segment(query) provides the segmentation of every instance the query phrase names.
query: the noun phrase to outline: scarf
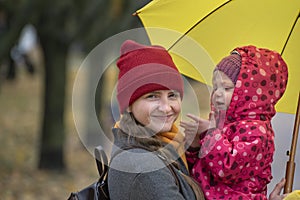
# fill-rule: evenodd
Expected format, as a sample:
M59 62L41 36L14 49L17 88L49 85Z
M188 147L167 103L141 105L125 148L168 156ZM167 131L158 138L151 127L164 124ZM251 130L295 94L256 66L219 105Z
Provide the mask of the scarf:
M168 132L158 133L157 135L160 140L165 143L171 144L174 147L184 163L186 168L188 169L187 160L186 160L184 144L185 143L185 139L184 135L180 132L175 124L174 123L170 131Z
M186 168L187 169L188 169L187 160L186 160L184 144L185 142L185 138L183 134L179 131L175 124L174 123L171 129L171 130L167 132L157 133L156 136L161 142L165 143L170 144L174 147L178 154L181 158ZM130 113L125 112L121 117L121 120L115 123L115 128L119 128L125 132L129 133L130 132L134 132L135 136L142 137L149 137L155 133L151 130L136 123Z

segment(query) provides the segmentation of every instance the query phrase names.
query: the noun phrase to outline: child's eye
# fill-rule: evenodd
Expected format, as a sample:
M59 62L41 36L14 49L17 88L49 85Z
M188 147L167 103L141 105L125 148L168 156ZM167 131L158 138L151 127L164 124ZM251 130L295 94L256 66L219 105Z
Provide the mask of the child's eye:
M234 87L225 87L225 90L228 91L234 89Z

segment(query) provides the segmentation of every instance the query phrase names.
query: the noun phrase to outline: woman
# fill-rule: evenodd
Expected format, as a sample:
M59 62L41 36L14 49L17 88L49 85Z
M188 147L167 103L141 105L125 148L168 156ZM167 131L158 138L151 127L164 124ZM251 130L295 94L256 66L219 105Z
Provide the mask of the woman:
M120 121L116 123L115 127L113 131L115 139L112 155L120 148L133 147L119 154L112 159L108 176L109 191L111 199L171 199L201 199L202 194L196 182L188 176L185 157L180 157L180 154L184 156L183 141L184 137L178 130L174 124L181 111L181 103L183 95L183 81L181 76L167 51L161 47L157 46L145 46L130 40L126 40L121 47L121 55L117 63L120 72L119 73L117 89L117 95L121 116ZM169 169L165 163L170 164Z

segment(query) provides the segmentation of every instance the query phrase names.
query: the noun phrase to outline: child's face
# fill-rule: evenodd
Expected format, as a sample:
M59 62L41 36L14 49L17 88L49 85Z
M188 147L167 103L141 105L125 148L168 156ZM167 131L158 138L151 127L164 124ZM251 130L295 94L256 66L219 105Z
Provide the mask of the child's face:
M171 130L173 124L178 117L181 111L181 98L179 92L172 90L158 90L153 92L148 93L142 96L133 103L129 108L129 112L133 112L132 113L137 121L158 133L159 132L166 132Z
M213 91L211 99L211 101L214 107L218 110L227 110L230 104L234 89L235 85L234 84L229 77L222 72L217 70L216 70L213 75L213 82L212 80L213 86Z

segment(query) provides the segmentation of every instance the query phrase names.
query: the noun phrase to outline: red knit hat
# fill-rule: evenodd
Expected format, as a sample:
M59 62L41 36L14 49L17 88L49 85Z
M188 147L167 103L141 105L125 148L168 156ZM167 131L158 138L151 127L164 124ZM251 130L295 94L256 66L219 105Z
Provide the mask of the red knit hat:
M184 89L183 80L169 53L162 46L146 46L135 42L131 40L126 40L122 45L120 51L121 55L117 63L119 70L117 89L117 97L121 114L122 112L136 100L144 94L157 90L175 90L179 92L182 98Z
M231 79L234 84L236 83L240 70L242 61L241 60L241 56L235 51L231 53L232 54L222 59L217 65L215 69L216 70L222 71L224 73Z

